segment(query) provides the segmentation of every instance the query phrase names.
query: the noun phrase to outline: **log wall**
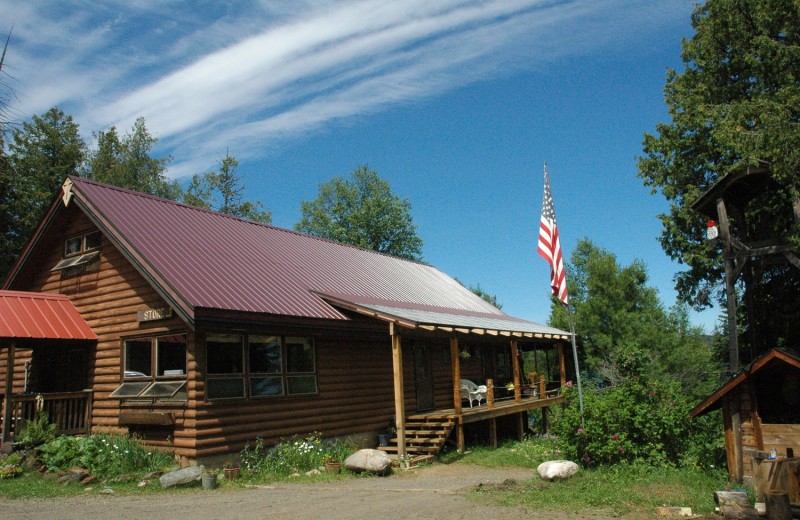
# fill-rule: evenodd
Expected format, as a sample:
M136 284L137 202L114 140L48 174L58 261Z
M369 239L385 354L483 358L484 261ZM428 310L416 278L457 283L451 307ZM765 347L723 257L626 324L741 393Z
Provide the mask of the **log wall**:
M137 322L137 311L152 308L165 307L166 303L104 235L101 242L99 268L77 276L63 276L62 272L49 270L62 259L65 238L92 233L98 230L81 211L73 205L61 212L40 241L37 249L11 289L27 291L66 294L82 316L98 336L96 348L88 348L88 386L94 389L93 411L91 421L92 427L119 427L120 401L108 396L122 381L121 338L139 335L188 332L186 325L177 318L158 322L142 323ZM189 380L189 402L178 407L172 406L171 411L177 418L174 434L176 440L185 438L185 430L182 424L186 409L193 401L194 381ZM31 351L18 349L16 358L14 392L22 392L24 361L32 359ZM193 367L194 345L191 333L188 338L189 373ZM0 370L5 371L4 361L6 353L4 348L0 362Z
M800 457L800 424L761 424L761 430L763 441L763 451L769 452L772 448L776 449L779 456L787 456L787 447L792 449L795 457Z
M65 238L96 232L92 222L73 204L57 216L11 289L66 294L98 336L96 347L88 350L88 386L94 390L91 427L119 428L121 409L129 417L139 418L149 414L163 418L163 424L132 426L150 443L174 448L177 454L191 459L239 451L260 436L269 444L294 435L304 436L316 432L324 436L336 436L377 431L389 426L394 417L393 369L389 326L360 322L326 323L323 330L316 321L264 324L244 331L239 323L236 333L306 336L314 338L318 392L314 395L215 400L206 400L204 337L207 332L231 332L218 324L213 326L200 320L192 332L180 318L143 323L137 322L137 311L165 307L166 303L105 236L101 241L99 268L73 278L49 270L62 259ZM108 397L122 382L122 342L125 338L167 333L187 333L187 402L135 404ZM449 338L439 337L416 338L408 341L403 337L404 398L406 412L413 412L417 409L413 342L424 342L430 349L436 408L454 407ZM484 379L479 347L471 358L461 362L462 377L480 382ZM18 345L15 366L15 392L21 392L24 362L31 359L30 351ZM0 370L4 370L5 350L0 351Z

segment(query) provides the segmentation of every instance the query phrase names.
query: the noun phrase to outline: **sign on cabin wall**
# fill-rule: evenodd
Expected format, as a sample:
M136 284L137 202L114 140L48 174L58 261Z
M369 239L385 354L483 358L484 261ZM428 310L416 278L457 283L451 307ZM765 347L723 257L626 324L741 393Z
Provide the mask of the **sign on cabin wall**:
M172 318L173 314L173 311L171 307L165 307L161 308L153 308L137 311L137 322L146 322Z

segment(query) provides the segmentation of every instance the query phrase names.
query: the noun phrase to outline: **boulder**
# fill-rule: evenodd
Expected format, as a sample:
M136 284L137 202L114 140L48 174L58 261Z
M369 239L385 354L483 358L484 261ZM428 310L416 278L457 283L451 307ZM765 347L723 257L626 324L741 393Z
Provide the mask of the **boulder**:
M159 478L162 487L167 488L175 486L193 485L200 480L204 470L204 466L189 466L166 473Z
M57 480L60 482L80 482L90 476L90 472L84 468L76 467L72 467L62 476Z
M347 458L344 462L345 468L356 473L367 472L379 475L386 475L391 473L392 462L388 455L383 451L372 449L361 449Z
M552 480L557 478L566 479L577 473L579 468L577 464L573 462L565 460L554 460L545 462L539 465L537 469L538 473L543 479Z

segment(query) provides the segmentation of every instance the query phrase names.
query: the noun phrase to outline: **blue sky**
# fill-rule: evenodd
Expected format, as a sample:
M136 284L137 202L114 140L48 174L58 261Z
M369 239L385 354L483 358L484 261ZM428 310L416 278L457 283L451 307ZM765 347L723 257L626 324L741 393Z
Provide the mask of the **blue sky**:
M668 208L662 196L652 196L635 174L643 135L668 118L662 92L667 67L681 69L680 42L692 35L690 16L695 0L402 0L150 1L0 0L0 31L14 30L4 69L18 99L14 109L21 120L56 106L74 117L87 141L95 131L114 125L124 133L140 115L159 141L154 155L173 155L168 175L180 179L215 168L228 149L239 160L249 199L258 199L273 212L273 224L288 228L300 219L299 201L316 198L319 184L366 163L390 183L395 194L409 199L426 261L469 285L478 285L496 296L508 314L543 323L549 315L549 266L535 253L543 185L543 164L547 161L565 258L584 236L614 254L623 266L641 258L667 307L676 301L672 278L680 266L665 256L657 241L661 226L656 215ZM693 315L693 320L710 331L717 320L717 310Z

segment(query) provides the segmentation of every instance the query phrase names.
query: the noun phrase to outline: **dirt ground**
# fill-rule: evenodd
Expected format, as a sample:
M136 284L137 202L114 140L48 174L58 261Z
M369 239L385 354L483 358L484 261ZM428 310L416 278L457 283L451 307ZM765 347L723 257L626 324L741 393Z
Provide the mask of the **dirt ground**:
M468 494L480 484L502 484L507 478L519 481L538 477L535 471L517 468L491 469L460 463L450 465L436 464L406 471L396 471L389 477L346 479L324 483L280 483L241 490L221 489L180 494L133 496L96 495L54 499L10 500L0 499L0 519L30 520L153 519L183 520L242 519L290 519L363 520L379 518L389 520L466 518L478 520L563 519L576 517L543 512L527 512L520 509L480 504L469 498ZM593 515L592 520L604 520Z

